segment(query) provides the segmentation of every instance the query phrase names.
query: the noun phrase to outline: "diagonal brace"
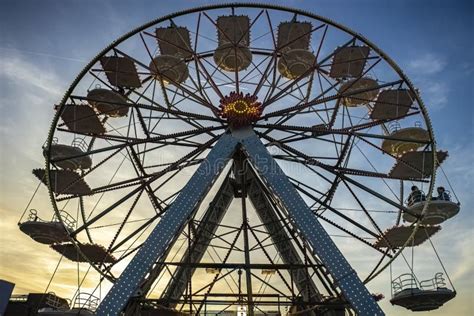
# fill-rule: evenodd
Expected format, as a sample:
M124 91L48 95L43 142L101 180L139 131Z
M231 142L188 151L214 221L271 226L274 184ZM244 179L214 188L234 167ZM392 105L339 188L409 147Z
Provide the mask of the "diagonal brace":
M250 161L267 185L280 200L283 205L287 210L291 218L309 243L315 254L319 257L330 273L345 297L359 315L385 315L357 275L312 212L263 144L253 131L249 130L237 133L241 143L248 156Z
M173 238L181 229L186 223L192 212L202 201L214 182L229 160L236 148L238 140L228 134L224 134L219 140L202 163L165 214L132 260L122 273L117 281L105 297L96 312L96 316L106 316L119 315L129 300L136 292L140 283L145 277L156 261L165 252Z

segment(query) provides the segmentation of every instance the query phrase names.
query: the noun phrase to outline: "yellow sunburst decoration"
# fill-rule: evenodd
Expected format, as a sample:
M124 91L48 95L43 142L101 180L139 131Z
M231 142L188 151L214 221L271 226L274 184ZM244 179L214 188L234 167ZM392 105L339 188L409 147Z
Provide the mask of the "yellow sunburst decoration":
M257 97L249 94L244 95L242 92L238 93L232 91L229 96L224 97L220 102L220 114L222 118L226 118L231 126L235 128L246 126L256 121L260 118L262 111L261 103L257 101Z

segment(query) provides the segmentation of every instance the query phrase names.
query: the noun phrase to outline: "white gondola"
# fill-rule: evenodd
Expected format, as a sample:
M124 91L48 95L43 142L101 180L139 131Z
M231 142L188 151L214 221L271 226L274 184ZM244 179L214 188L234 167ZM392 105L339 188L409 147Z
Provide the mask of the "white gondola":
M116 258L110 253L102 246L97 244L78 244L79 251L74 244L66 243L68 244L54 244L50 246L53 249L61 254L65 257L72 261L77 262L87 262L89 261L95 263L112 263L116 262Z
M341 47L337 48L334 54L329 75L333 78L339 79L346 78L356 78L361 76L365 67L366 62L369 55L370 51L369 47L365 46L350 46L346 47Z
M414 95L410 90L406 89L390 89L381 91L370 114L371 119L377 120L388 119L393 119L400 118L406 115L410 109L413 103L414 99Z
M161 54L154 57L150 63L149 66L151 74L157 79L161 80L166 84L172 83L177 84L182 83L189 77L189 71L185 59L192 57L193 53L191 46L189 31L185 27L172 26L168 27L157 28L155 32Z
M187 66L185 62L181 59L177 57L170 55L158 55L150 62L149 66L151 74L157 79L161 79L165 84L172 83L183 83L187 79L189 75L189 71Z
M64 123L70 131L78 133L87 134L95 134L97 135L104 134L106 130L98 117L98 115L89 105L85 104L66 104L60 115Z
M277 66L280 73L283 77L290 79L294 79L306 77L310 75L312 71L316 64L316 57L309 51L300 49L296 49L282 54Z
M397 161L390 171L389 176L400 179L419 179L428 177L432 175L433 170L433 166L432 151L411 151L403 154ZM436 154L436 167L438 166L447 158L448 154L447 152L439 151Z
M343 95L348 95L341 99L342 105L349 107L355 107L365 105L373 101L377 97L379 90L377 81L373 79L366 77L361 78L353 79L347 81L342 84L338 92ZM362 91L363 92L354 93L358 91Z
M239 16L232 15L230 16L221 16L217 18L218 40L218 46L214 53L213 57L216 64L220 69L231 72L244 70L251 64L252 58L252 54L248 47L250 42L250 21L248 17L243 15Z
M409 247L420 245L441 229L441 226L422 226L418 228L412 239L410 239L413 233L416 228L415 226L394 226L394 227L387 229L377 240L373 245L377 248L398 248L402 247L410 240L406 246Z
M66 242L69 240L69 235L74 229L76 222L73 217L64 211L60 211L61 221L60 221L55 213L51 221L42 219L39 217L36 210L32 209L29 213L27 220L19 224L19 227L21 231L29 236L34 240L40 243L47 244L52 244ZM61 222L62 221L65 227Z
M55 193L60 194L87 195L93 192L81 176L77 173L73 171L69 170L49 170L50 177L51 181L51 188ZM33 174L39 179L47 186L47 180L45 174L46 174L45 169L34 169Z
M252 55L248 47L243 46L239 45L234 45L229 43L218 47L214 53L214 60L216 64L220 69L231 72L245 70L251 63L252 59Z
M118 92L106 89L100 88L96 88L89 91L87 95L88 102L98 113L106 115L110 117L122 117L128 114L130 105L127 103L127 99L122 95Z
M418 282L412 273L404 274L392 281L393 295L390 301L393 305L398 305L413 311L429 311L437 309L456 296L456 292L448 288L442 273L435 273L435 278Z
M316 58L313 53L309 51L309 47L311 36L311 23L291 21L292 22L284 22L279 25L278 30L277 47L281 54L277 67L280 74L284 77L292 80L309 76L316 64Z
M403 155L408 152L415 151L420 148L424 146L428 143L430 139L429 134L427 130L419 126L410 127L406 128L399 128L399 124L396 124L388 137L382 143L382 149L386 152L399 157Z
M72 308L58 307L53 307L43 308L38 311L38 316L70 316L76 315L80 316L91 315L95 315L95 311L99 305L100 299L92 294L80 292L76 297L73 304Z
M52 143L49 148L50 159L52 164L59 168L67 170L85 170L91 168L92 164L92 160L90 156L86 154L88 146L83 139L77 138L73 140L72 145L59 144L56 142ZM48 153L45 147L44 153L45 157Z
M408 222L414 222L418 219L414 215L420 216L427 202L428 206L420 223L427 225L436 225L442 223L448 219L453 217L459 213L460 207L459 203L454 202L446 200L431 200L430 202L422 201L415 203L408 207L409 213L405 212L403 215L403 219Z
M122 88L137 88L141 87L141 82L135 65L132 59L126 57L112 56L105 56L100 58L100 62L110 84L117 87Z

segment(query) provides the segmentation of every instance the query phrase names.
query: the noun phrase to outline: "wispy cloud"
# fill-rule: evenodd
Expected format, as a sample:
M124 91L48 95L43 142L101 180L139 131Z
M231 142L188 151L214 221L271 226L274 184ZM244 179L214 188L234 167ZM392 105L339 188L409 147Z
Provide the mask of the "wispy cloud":
M445 69L446 64L445 59L441 57L431 53L427 53L422 55L415 59L411 60L408 64L409 69L413 72L419 75L432 75L440 72Z
M420 89L426 105L429 109L434 111L442 109L446 105L448 101L448 95L450 90L447 84L443 82L437 81L426 80L421 82Z
M437 111L443 108L447 103L450 90L448 83L444 80L444 76L442 76L443 71L446 69L447 63L444 57L433 53L428 52L420 55L418 57L408 61L406 68L409 76L413 79L415 84L420 89L421 95L428 109L433 111Z

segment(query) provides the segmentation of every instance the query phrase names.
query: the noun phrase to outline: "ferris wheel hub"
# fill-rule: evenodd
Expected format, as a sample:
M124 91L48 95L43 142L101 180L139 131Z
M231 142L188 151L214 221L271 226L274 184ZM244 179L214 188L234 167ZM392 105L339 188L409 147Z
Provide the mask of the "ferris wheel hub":
M221 100L220 105L220 116L226 119L231 127L235 128L239 128L247 126L256 121L261 117L262 110L261 103L257 101L257 97L248 93L245 96L242 92L238 93L236 92L232 92L227 96L226 96Z

